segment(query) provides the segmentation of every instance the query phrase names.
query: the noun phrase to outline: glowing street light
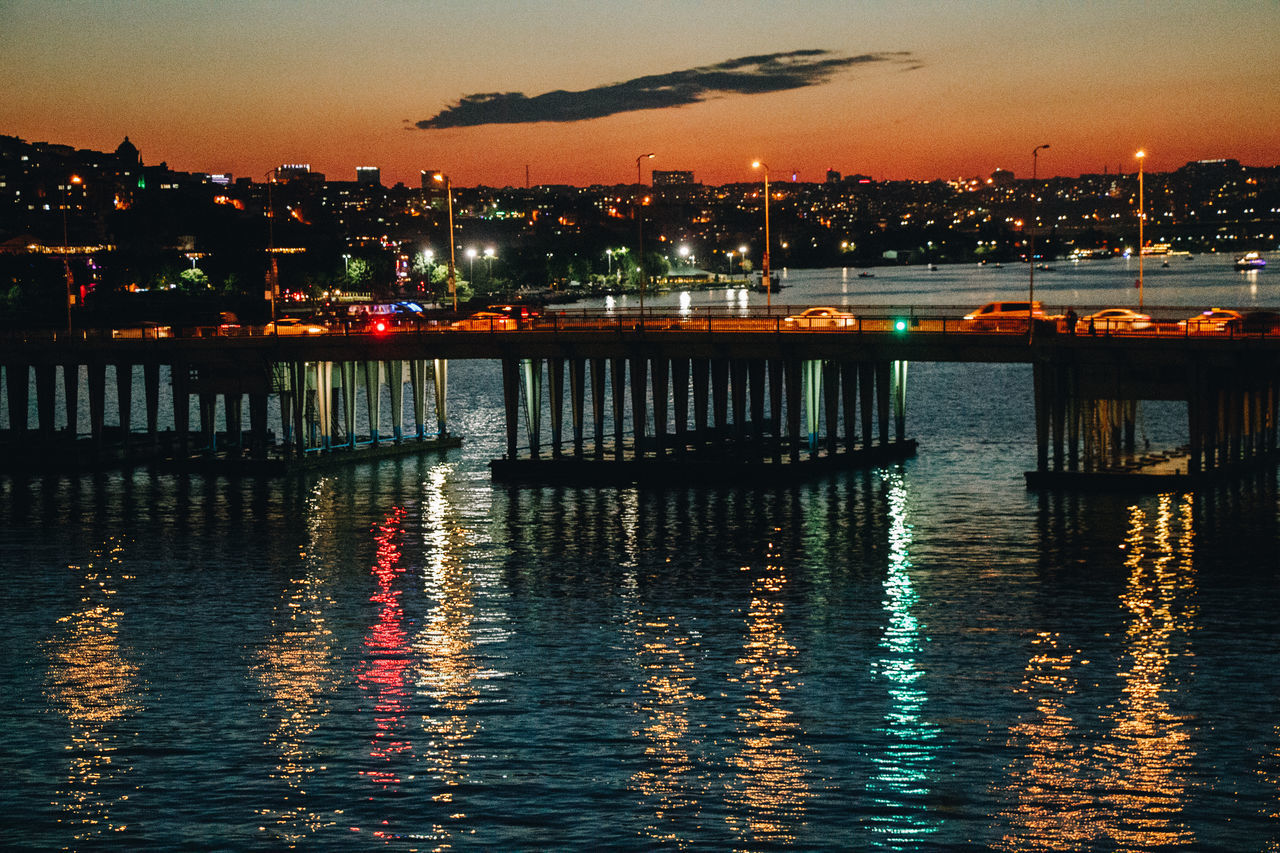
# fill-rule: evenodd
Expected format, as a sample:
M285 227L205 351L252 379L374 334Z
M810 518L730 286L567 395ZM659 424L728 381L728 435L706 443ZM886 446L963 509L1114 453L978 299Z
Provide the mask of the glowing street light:
M1029 252L1029 278L1028 323L1029 336L1032 336L1034 327L1034 304L1035 238L1035 225L1038 219L1036 212L1037 191L1036 187L1037 175L1038 151L1050 148L1049 144L1043 144L1033 148L1032 197L1032 215L1028 218L1031 225L1028 238Z
M70 204L69 191L72 184L79 185L83 182L79 175L71 175L67 183L63 187L62 221L63 227L63 246L62 257L64 264L64 273L66 293L66 307L67 329L69 333L72 327L71 320L71 306L73 301L72 284L73 277L69 263L69 249L67 215L67 210Z
M474 260L477 255L477 251L474 247L470 247L465 251L469 260L469 280L474 282Z
M1135 155L1138 161L1139 189L1138 221L1139 227L1139 271L1137 283L1139 299L1138 304L1139 312L1143 307L1143 274L1144 268L1143 263L1144 231L1145 213L1143 183L1143 163L1146 151L1140 150Z
M764 214L765 236L763 255L763 273L766 289L766 302L767 308L771 307L770 249L769 218L769 172L767 164L758 160L752 163L752 168L763 169L764 179Z
M638 267L640 274L640 311L643 318L644 310L644 301L647 279L644 262L643 241L643 212L642 208L643 202L643 184L641 172L641 164L643 160L655 158L655 153L650 152L636 157L637 181L636 211L637 233Z
M446 187L449 242L450 251L447 278L448 290L452 297L454 311L457 312L457 297L455 263L455 248L451 194L451 182L448 176L441 173L434 173L433 180L443 183Z

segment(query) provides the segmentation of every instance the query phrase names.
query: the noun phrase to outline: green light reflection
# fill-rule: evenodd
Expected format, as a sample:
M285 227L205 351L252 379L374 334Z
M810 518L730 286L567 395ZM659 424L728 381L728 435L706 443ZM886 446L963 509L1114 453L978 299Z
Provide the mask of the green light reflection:
M924 713L928 697L921 682L925 674L918 661L926 628L914 613L920 600L912 582L909 550L912 538L908 515L908 492L901 470L886 471L889 524L889 551L883 603L888 619L879 646L881 654L872 667L873 674L885 681L889 706L874 733L883 746L881 753L872 755L874 771L866 786L875 807L867 819L873 834L873 844L879 848L909 850L921 843L922 837L938 832L940 821L930 813L929 805L940 729L927 721Z

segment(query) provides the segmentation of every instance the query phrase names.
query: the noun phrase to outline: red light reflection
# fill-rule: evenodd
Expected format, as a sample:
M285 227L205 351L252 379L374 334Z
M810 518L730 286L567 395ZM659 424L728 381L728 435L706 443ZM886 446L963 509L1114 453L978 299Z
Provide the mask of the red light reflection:
M365 638L366 658L357 676L359 684L373 699L375 730L369 755L377 762L375 768L360 773L385 786L397 785L401 781L390 765L394 755L410 750L412 745L405 735L406 674L410 661L399 590L392 588L396 578L404 572L401 557L402 520L406 513L403 508L397 508L374 530L378 556L371 570L379 586L370 600L381 605L376 621Z

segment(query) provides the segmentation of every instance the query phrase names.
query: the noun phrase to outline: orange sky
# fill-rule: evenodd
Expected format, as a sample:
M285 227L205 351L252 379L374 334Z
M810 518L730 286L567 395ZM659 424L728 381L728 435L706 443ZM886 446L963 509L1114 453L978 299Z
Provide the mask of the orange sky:
M1280 2L1243 2L898 2L817 0L675 3L475 1L430 8L408 0L363 4L328 2L49 2L0 1L0 133L109 151L129 134L147 163L260 177L281 162L304 162L335 179L352 179L356 165L381 166L385 183L417 183L420 169L445 169L457 184L522 185L527 169L532 183L617 183L635 181L635 156L653 150L649 168L690 170L705 184L755 179L750 160L764 158L774 179L821 180L828 168L894 179L984 175L998 167L1029 175L1032 148L1050 143L1038 160L1041 176L1134 168L1133 152L1145 148L1149 172L1173 169L1192 159L1232 157L1252 165L1280 165L1280 49L1272 35L1280 26ZM575 92L748 56L819 49L833 56L892 53L911 57L911 67L880 62L854 66L814 85L760 94L715 93L685 106L628 111L588 120L421 130L412 127L469 94Z

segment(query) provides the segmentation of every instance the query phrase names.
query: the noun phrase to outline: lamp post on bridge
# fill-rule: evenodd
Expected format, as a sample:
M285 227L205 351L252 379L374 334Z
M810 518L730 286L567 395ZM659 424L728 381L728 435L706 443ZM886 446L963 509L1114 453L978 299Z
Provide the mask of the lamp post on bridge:
M1034 283L1035 261L1035 226L1037 219L1038 198L1036 189L1038 157L1038 151L1050 148L1049 144L1043 144L1033 148L1032 197L1032 207L1029 219L1029 273L1028 330L1029 338L1033 338L1034 322Z
M769 207L769 170L767 164L758 160L752 163L752 168L763 169L764 179L764 245L762 262L763 266L763 276L766 288L766 300L767 310L771 310L771 287L770 254Z
M644 302L647 278L643 248L643 184L641 172L641 164L643 160L655 158L655 153L650 152L636 157L637 183L636 210L637 234L638 268L640 275L640 311L642 321L644 312Z
M72 184L79 185L83 182L80 176L72 174L68 179L63 186L62 224L63 232L62 257L64 265L64 274L66 294L66 319L68 332L72 330L71 307L74 298L72 290L73 277L69 262L68 213L67 213L70 203L70 188Z
M1135 155L1138 161L1139 191L1138 217L1139 231L1139 270L1137 283L1138 295L1138 310L1143 311L1143 286L1144 258L1143 254L1145 213L1143 179L1143 164L1146 151L1140 150Z
M447 175L438 172L433 175L433 180L443 183L446 188L449 243L450 248L447 281L448 290L452 297L453 307L454 312L457 313L457 297L455 263L455 248L450 179Z

